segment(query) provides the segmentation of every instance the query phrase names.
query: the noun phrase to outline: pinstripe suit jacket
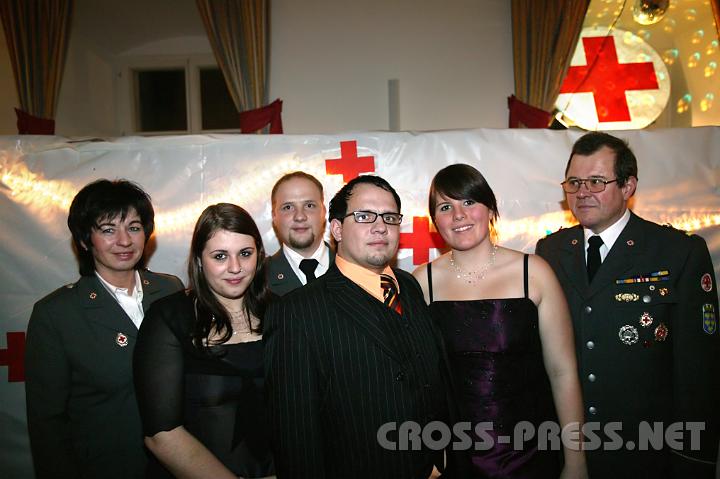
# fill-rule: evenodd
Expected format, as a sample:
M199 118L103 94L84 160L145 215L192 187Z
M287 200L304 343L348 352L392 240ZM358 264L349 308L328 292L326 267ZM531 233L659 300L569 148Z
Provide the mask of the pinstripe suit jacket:
M444 367L438 335L433 326L419 286L412 276L402 270L394 270L400 286L403 315L398 315L343 275L334 264L329 271L313 283L292 292L272 305L265 319L264 339L266 343L266 378L278 478L427 478L438 454L425 449L417 451L389 451L379 446L378 427L389 422L417 421L422 427L431 420L447 420L446 392L441 373Z

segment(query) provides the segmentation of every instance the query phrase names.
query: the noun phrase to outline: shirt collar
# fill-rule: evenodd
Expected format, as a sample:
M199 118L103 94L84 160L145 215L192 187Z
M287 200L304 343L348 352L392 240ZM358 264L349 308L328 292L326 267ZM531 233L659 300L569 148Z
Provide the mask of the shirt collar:
M601 238L608 251L610 250L630 219L630 211L627 207L624 213L614 224L607 228L601 233L598 234ZM589 243L589 237L596 235L588 228L583 228L584 232L585 250L587 250Z
M335 259L335 263L342 274L362 288L377 299L383 301L383 291L379 274L360 266L350 262L336 254ZM399 284L391 268L387 265L382 273L391 276L397 286L399 295Z
M312 255L308 259L314 259L318 261L320 268L326 270L329 266L329 256L325 242L321 240L321 243ZM287 244L282 245L283 252L288 260L296 267L299 267L300 262L306 258L286 245Z
M119 293L123 293L129 296L137 296L142 298L143 291L142 286L142 282L138 271L135 269L135 287L132 293L128 292L128 288L121 288L111 284L107 281L96 271L95 272L96 276L104 286L111 294L116 295Z

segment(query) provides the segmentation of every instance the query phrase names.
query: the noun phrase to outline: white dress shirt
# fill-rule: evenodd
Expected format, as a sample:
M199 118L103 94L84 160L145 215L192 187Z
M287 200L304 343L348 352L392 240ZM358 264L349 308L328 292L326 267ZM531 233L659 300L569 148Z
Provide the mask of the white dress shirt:
M322 241L319 246L310 258L305 258L284 244L282 245L283 252L291 267L297 277L303 285L307 284L307 279L305 275L299 268L300 262L304 259L314 259L318 261L318 265L315 271L315 277L317 278L326 273L329 268L329 250L324 241Z
M604 262L605 258L630 219L630 210L626 208L625 213L616 222L601 233L598 234L603 241L603 245L601 245L600 250L601 261ZM596 235L589 228L584 228L584 245L586 264L587 262L587 257L590 237Z
M135 325L139 329L144 317L144 311L142 303L143 297L142 282L137 269L135 272L135 286L132 294L129 295L128 288L123 288L117 287L109 283L96 272L96 275L105 288L118 303Z

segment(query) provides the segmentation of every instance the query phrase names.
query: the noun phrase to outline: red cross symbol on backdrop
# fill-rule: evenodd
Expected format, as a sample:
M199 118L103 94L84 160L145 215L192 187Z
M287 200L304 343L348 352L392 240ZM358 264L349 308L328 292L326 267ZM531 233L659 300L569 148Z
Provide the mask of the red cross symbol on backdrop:
M399 249L413 249L413 264L418 265L428 262L429 258L429 248L443 248L446 244L439 233L430 231L428 217L413 217L413 233L400 233L399 245Z
M606 37L586 37L582 39L587 64L583 66L574 66L570 67L561 87L560 93L580 93L589 92L593 93L598 120L602 122L631 121L625 92L631 90L659 89L653 62L619 63L613 35Z
M375 172L374 156L367 156L357 157L357 141L344 141L340 142L341 154L340 158L326 160L326 174L331 175L342 174L344 183L346 183L360 175L360 173Z
M25 344L25 332L6 332L7 345L7 349L0 349L0 366L8 366L8 382L22 382L25 378L24 364Z

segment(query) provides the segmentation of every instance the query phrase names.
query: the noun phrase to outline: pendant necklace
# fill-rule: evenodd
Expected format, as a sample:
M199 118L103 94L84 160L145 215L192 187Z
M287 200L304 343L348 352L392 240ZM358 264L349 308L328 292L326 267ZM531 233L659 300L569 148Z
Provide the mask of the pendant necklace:
M496 254L498 247L495 243L493 246L490 258L478 271L463 271L461 267L455 262L452 250L451 250L449 259L451 267L455 270L456 276L457 278L465 281L470 284L473 284L484 280L490 268L495 264Z

